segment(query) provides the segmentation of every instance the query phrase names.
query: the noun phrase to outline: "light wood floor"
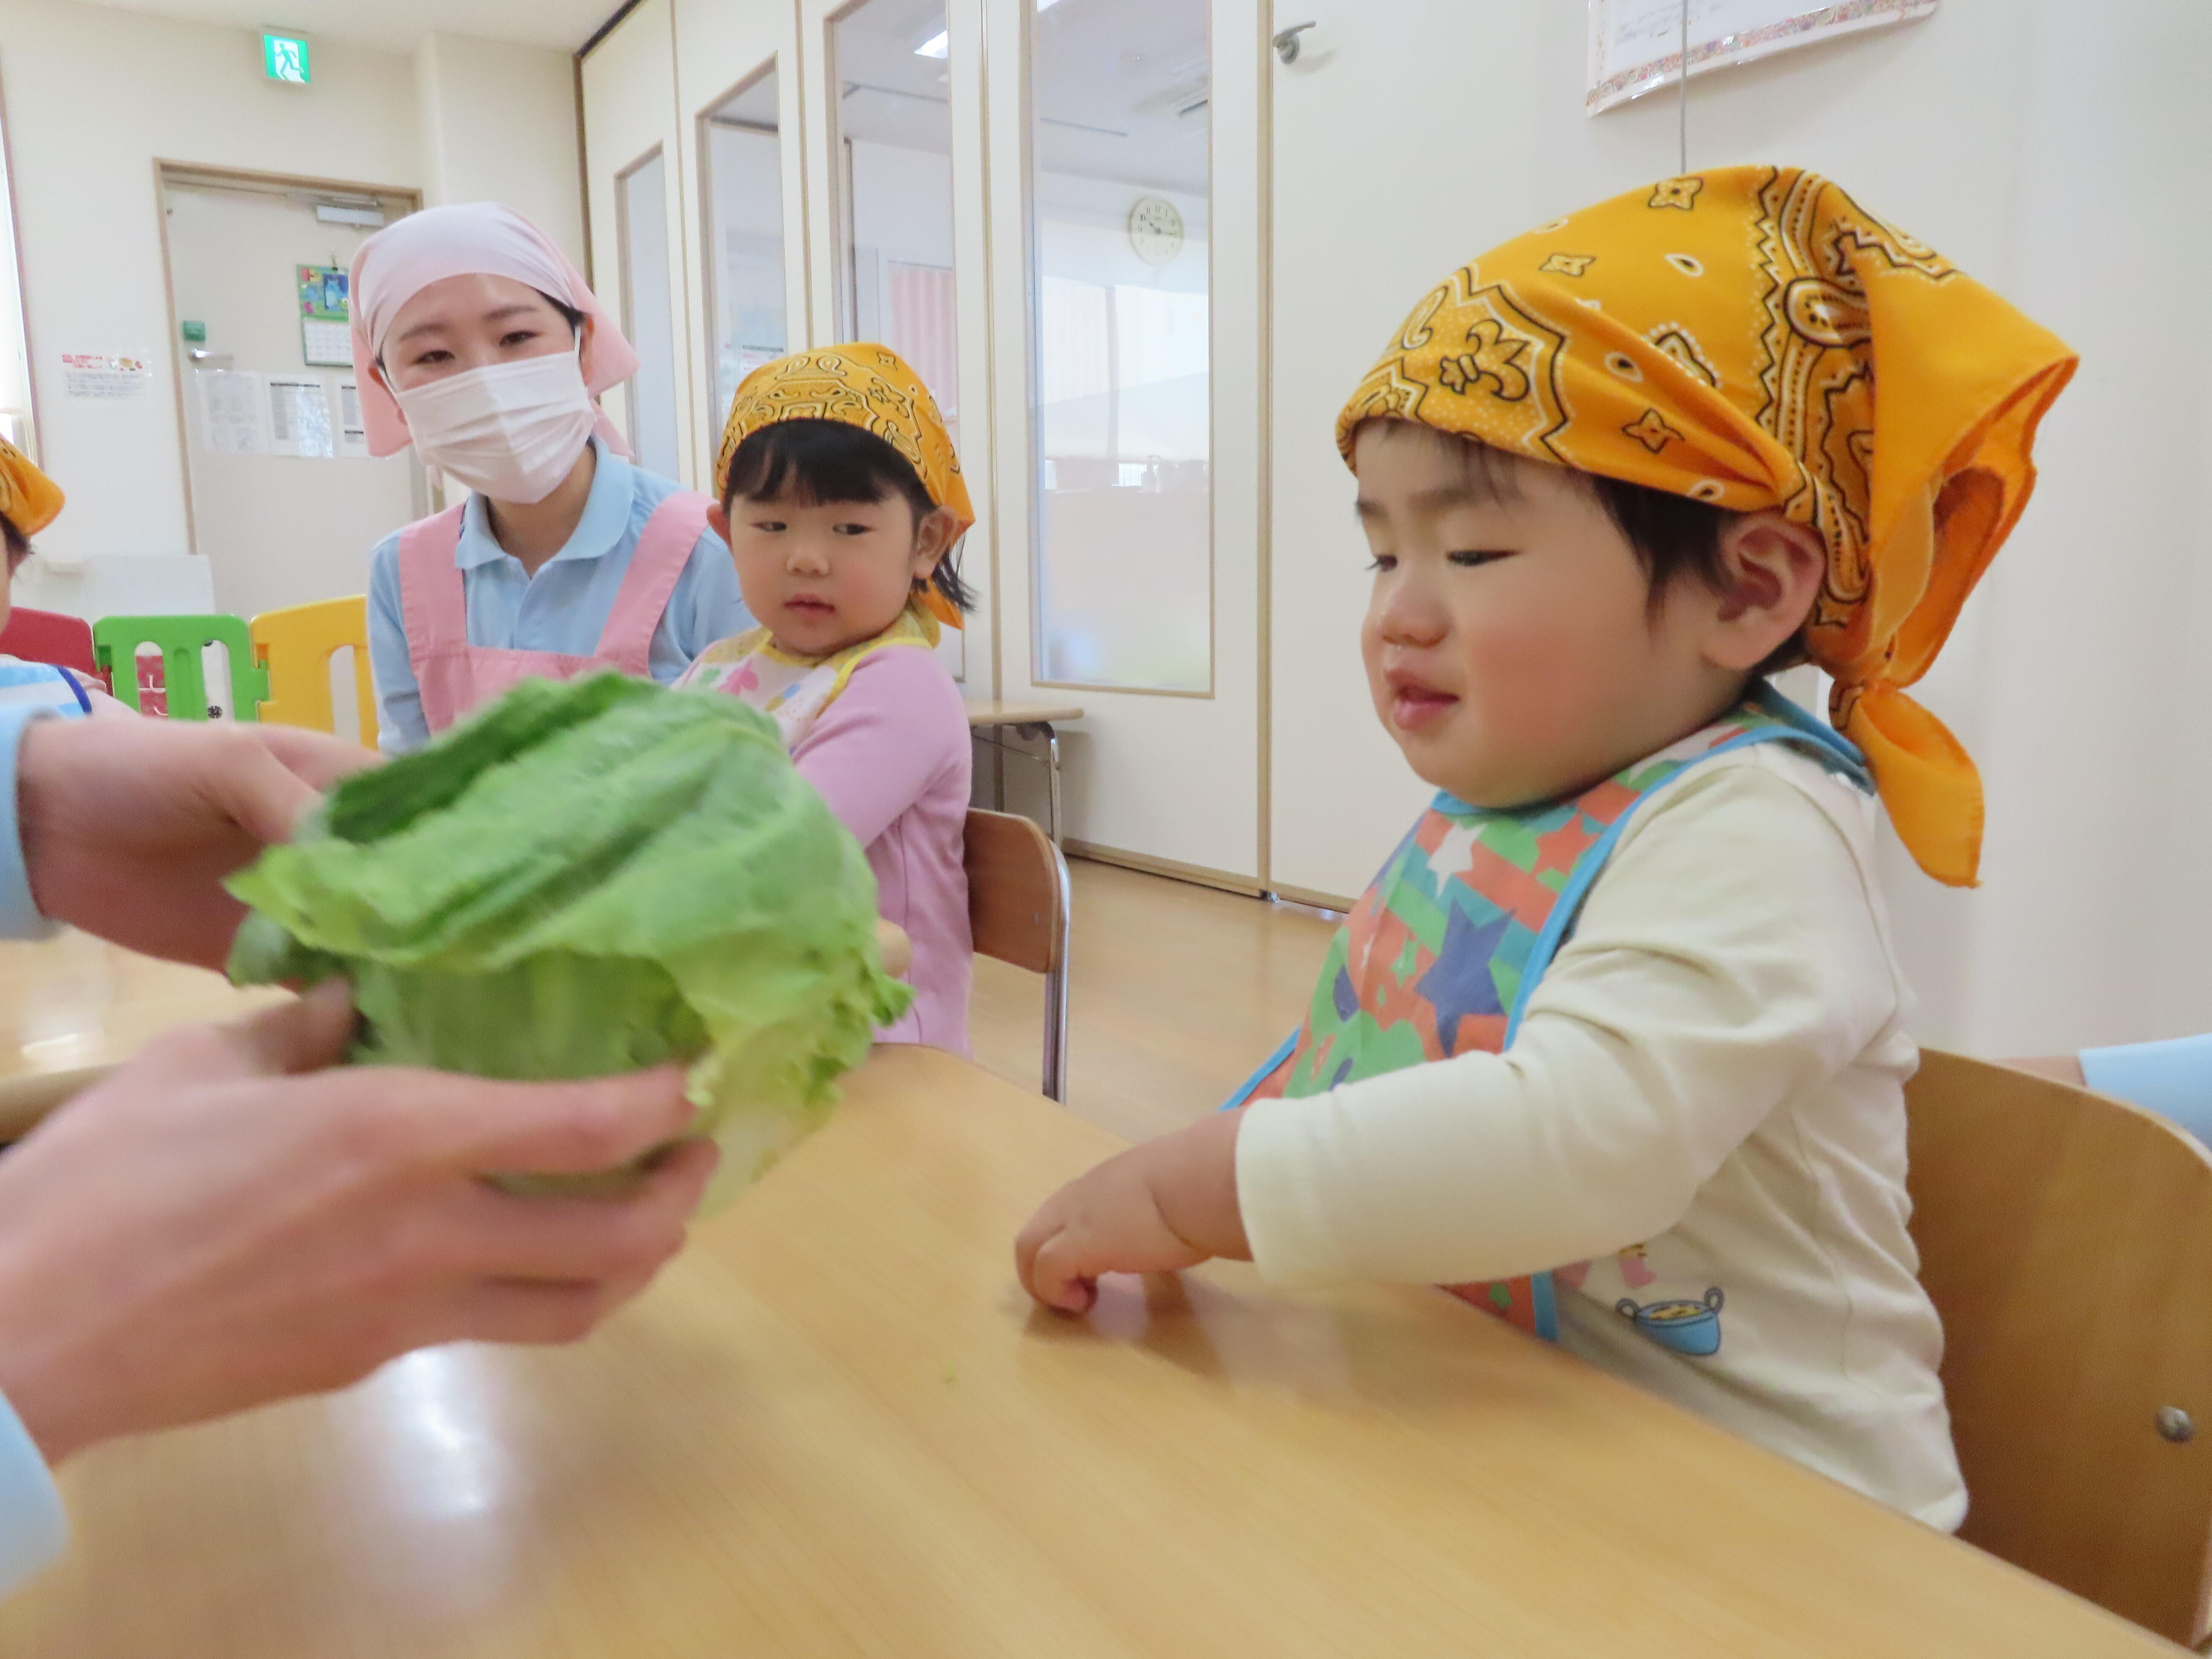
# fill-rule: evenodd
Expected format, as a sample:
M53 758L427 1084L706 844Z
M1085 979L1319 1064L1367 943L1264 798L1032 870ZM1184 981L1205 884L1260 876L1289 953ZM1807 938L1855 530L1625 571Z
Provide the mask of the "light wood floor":
M1301 1019L1335 922L1322 912L1265 902L1087 860L1070 860L1073 895L1068 1105L1080 1115L1127 1139L1143 1139L1184 1126L1215 1109ZM978 1063L1012 1081L1035 1090L1041 1075L1042 979L987 957L977 959L970 1031Z

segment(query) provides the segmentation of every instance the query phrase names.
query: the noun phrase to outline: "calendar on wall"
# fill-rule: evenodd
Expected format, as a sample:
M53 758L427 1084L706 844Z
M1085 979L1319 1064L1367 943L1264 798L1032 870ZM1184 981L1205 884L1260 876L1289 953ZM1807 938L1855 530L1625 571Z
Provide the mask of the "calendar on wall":
M1826 6L1808 6L1803 0L1590 0L1586 112L1593 115L1678 81L1683 53L1684 14L1686 5L1689 72L1693 76L1856 31L1909 21L1934 13L1939 0L1846 0Z
M349 322L349 272L343 268L301 265L295 267L301 302L303 361L307 367L350 368L352 363Z

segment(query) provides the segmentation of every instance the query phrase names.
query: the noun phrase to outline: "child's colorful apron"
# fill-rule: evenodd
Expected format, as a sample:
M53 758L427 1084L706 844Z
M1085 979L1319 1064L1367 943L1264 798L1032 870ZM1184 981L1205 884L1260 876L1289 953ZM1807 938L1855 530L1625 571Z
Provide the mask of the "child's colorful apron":
M1771 740L1793 743L1864 789L1872 781L1856 747L1764 685L1731 714L1566 801L1514 811L1474 808L1441 792L1354 907L1332 943L1304 1024L1228 1103L1316 1095L1347 1083L1470 1051L1501 1053L1510 1044L1533 991L1562 943L1637 808L1692 764ZM1559 1331L1551 1273L1506 1280L1445 1287L1473 1304L1551 1340Z
M636 678L648 677L651 645L670 599L707 525L708 497L678 491L661 501L642 529L593 654L586 656L473 645L468 640L465 580L455 562L466 502L409 526L401 533L398 561L403 621L427 724L433 733L442 732L466 713L529 677L563 680L601 667Z
M0 658L0 709L34 706L68 719L90 714L91 702L76 678L64 668L46 664Z
M856 667L867 657L886 648L905 647L934 649L940 636L936 619L913 604L883 633L827 657L811 657L787 652L774 644L770 629L762 627L708 647L678 684L681 688L724 691L776 720L787 751L794 751L846 686Z

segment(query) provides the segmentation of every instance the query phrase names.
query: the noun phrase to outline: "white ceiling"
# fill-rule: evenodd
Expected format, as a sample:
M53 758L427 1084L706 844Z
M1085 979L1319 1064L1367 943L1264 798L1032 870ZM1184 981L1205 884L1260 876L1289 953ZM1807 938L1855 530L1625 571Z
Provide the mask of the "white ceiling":
M257 31L265 27L295 27L310 40L346 40L391 52L410 53L428 33L440 32L575 50L617 9L622 0L378 0L372 5L331 5L321 0L131 0L122 9Z

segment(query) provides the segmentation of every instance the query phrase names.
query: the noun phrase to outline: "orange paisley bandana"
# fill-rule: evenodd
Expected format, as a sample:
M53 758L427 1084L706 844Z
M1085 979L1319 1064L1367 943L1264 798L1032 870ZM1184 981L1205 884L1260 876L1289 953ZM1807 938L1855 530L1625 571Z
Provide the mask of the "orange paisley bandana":
M33 537L47 527L60 512L65 500L63 491L12 444L0 439L0 514L25 538Z
M953 540L974 524L974 513L953 443L933 398L920 377L896 352L877 343L835 345L788 356L756 369L741 383L733 397L715 467L717 497L726 493L729 470L739 445L754 432L780 422L798 419L830 420L858 427L885 441L913 466L931 501L958 520ZM939 622L958 629L964 623L958 611L929 584L920 600Z
M1666 179L1555 221L1487 253L1426 295L1339 416L1338 443L1349 463L1356 427L1374 416L1417 421L1509 452L1745 511L1778 507L1826 539L1829 568L1804 638L1810 656L1835 679L1831 718L1866 754L1898 834L1925 872L1954 886L1974 884L1983 831L1983 793L1973 761L1942 723L1903 691L1925 673L2032 491L2033 434L2078 361L2065 344L1920 243L1865 212L1833 183L1802 169L1741 167Z

